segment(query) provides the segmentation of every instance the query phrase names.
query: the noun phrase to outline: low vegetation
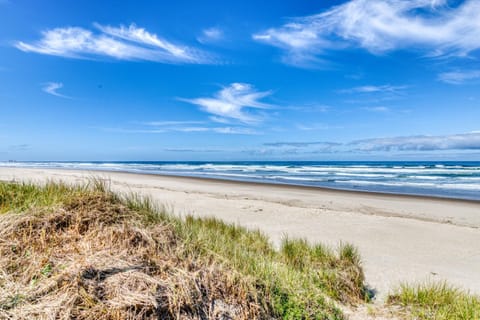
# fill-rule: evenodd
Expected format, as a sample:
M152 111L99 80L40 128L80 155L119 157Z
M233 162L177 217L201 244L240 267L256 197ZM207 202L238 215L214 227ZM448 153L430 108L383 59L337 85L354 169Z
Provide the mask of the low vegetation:
M47 183L41 186L31 184L0 182L0 319L304 319L346 319L339 306L360 304L368 300L360 259L357 250L349 244L342 244L334 249L321 245L312 245L303 240L285 238L279 249L275 250L265 235L258 231L252 231L211 218L179 217L171 215L147 199L134 195L123 196L112 193L104 183L93 180L89 185L74 186L58 183ZM400 319L480 319L480 298L466 294L445 284L430 284L415 287L403 286L388 298L389 313Z
M455 320L471 320L480 319L480 297L476 297L465 293L458 289L443 283L428 283L422 285L414 286L402 285L397 293L390 296L388 300L390 304L398 305L402 307L406 318L415 319Z
M223 223L215 219L196 218L189 216L182 219L167 213L148 200L134 195L120 196L113 193L102 183L93 181L89 186L72 186L56 183L48 183L42 186L22 183L0 183L0 319L254 319L345 319L337 305L354 304L365 301L364 278L358 254L354 247L345 243L334 249L319 245L313 246L302 240L285 239L279 250L275 250L262 233Z

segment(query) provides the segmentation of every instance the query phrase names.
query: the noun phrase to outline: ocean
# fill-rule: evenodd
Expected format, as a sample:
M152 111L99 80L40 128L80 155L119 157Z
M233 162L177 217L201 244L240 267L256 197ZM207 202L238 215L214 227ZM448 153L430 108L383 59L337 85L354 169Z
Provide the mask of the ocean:
M296 161L280 162L155 162L145 161L107 162L102 161L80 162L60 162L47 161L43 162L0 162L0 167L49 168L119 171L140 173L211 178L230 180L310 186L335 189L400 194L418 195L475 200L480 200L480 162L303 162Z

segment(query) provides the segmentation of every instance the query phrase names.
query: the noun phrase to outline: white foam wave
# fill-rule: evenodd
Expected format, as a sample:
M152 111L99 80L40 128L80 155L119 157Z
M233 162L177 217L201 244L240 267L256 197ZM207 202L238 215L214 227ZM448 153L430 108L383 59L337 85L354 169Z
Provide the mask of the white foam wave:
M337 181L341 184L360 185L371 185L393 187L402 187L425 188L438 189L461 190L480 190L480 184L451 183L443 183L438 184L434 183L418 182L385 182L375 181L353 180L347 180L343 181Z

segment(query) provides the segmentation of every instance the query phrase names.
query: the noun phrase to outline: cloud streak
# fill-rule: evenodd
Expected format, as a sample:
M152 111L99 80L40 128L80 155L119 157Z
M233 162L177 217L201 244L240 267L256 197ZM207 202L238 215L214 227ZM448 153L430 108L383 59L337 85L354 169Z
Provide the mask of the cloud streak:
M152 121L148 122L144 122L140 123L149 126L160 126L158 127L167 126L172 126L191 125L195 125L202 124L205 122L203 121Z
M197 41L203 44L205 43L209 43L216 42L223 40L224 36L224 33L222 29L215 27L211 27L213 28L208 28L203 30L201 36L197 37Z
M169 152L182 153L215 153L221 152L225 151L220 149L219 150L213 149L184 149L171 148L167 149L163 149L163 151Z
M480 79L480 70L470 70L466 71L457 71L447 72L439 74L438 79L439 80L446 83L453 84L462 84L468 81Z
M207 126L205 121L154 121L142 123L148 126L155 127L154 131L158 130L162 130L162 132L172 131L183 132L212 132L224 134L256 135L260 133L256 131L246 127L236 126L225 126L221 127Z
M385 113L390 111L391 110L387 107L383 106L377 106L373 107L364 107L361 109L367 111L372 112Z
M62 94L57 91L62 88L63 88L63 83L57 82L48 82L43 86L42 91L43 91L51 95L64 98L69 98L69 97Z
M480 150L480 132L471 132L469 133L464 133L448 135L433 136L423 135L383 138L363 139L344 143L325 141L287 142L274 142L264 143L262 147L267 147L271 149L262 148L261 150L269 150L270 154L278 150L287 150L291 153L293 149L296 153L310 153L314 152L319 153L358 153L387 152L410 152L414 151L421 152L455 150Z
M212 97L203 97L192 99L181 98L179 100L199 106L202 111L212 114L216 122L221 122L230 119L249 124L261 122L262 118L258 112L251 112L255 109L267 109L271 107L271 105L259 101L263 98L271 95L272 91L257 91L251 84L243 83L233 83L228 86L223 88Z
M325 141L315 141L311 142L271 142L262 144L265 146L274 147L301 147L320 146L326 146L328 147L339 146L342 144L340 143L331 142Z
M300 65L318 61L320 56L325 54L330 50L341 50L347 48L362 48L376 55L390 51L403 49L419 51L424 55L433 57L448 56L465 56L480 48L480 21L477 16L480 9L480 0L474 0L466 1L457 6L449 6L448 0L411 0L407 1L389 0L384 1L366 0L351 0L341 5L333 7L324 12L314 15L297 18L278 28L271 28L253 35L253 39L282 49L285 53L284 58L285 62L296 65Z
M350 145L355 147L355 150L360 151L424 151L447 150L480 150L480 133L474 132L468 133L439 136L411 136L388 138L383 138L359 140L351 142Z
M360 86L348 89L341 90L340 92L343 93L396 93L401 91L407 88L407 86L381 85L366 85L364 86Z
M21 41L15 42L15 47L25 52L31 52L77 59L93 59L101 57L133 61L150 61L164 63L187 63L206 64L214 62L212 56L198 49L170 42L133 24L127 27L123 26L116 27L94 24L96 31L90 30L79 27L67 27L50 29L42 32L42 37L38 40L30 43Z
M139 122L139 124L143 126L139 128L116 128L106 127L98 128L104 131L111 132L141 134L159 134L171 132L194 133L214 133L232 135L258 135L260 133L250 128L242 126L209 126L203 121L183 121L169 120L167 121L161 121Z

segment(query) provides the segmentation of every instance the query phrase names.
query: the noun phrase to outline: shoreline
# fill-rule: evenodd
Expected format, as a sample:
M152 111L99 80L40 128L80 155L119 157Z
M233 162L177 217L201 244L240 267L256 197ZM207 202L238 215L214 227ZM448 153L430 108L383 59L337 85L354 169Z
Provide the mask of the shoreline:
M398 193L392 192L361 190L345 188L339 188L281 182L256 181L245 179L233 179L203 176L178 175L174 174L156 173L139 172L124 170L87 169L75 168L61 168L39 167L17 167L13 166L9 167L5 166L6 167L0 167L0 169L21 169L44 170L76 171L108 174L113 173L119 173L160 177L190 180L208 181L210 182L243 184L248 185L263 185L275 188L295 188L314 191L317 190L321 192L333 192L337 193L370 195L374 197L396 197L410 199L433 200L452 202L480 204L480 199L463 198L438 195L403 193Z
M56 162L45 161L11 163L0 162L0 166L27 168L40 168L124 172L178 176L197 177L207 179L219 179L223 180L298 186L304 186L337 190L373 193L454 199L474 201L480 201L480 161L463 162L417 161L412 162L402 161L379 161L375 162L363 161L312 161L308 162L294 161L267 162L257 161L208 162L202 161L63 161Z
M417 196L382 194L292 185L255 183L226 180L123 172L62 169L0 168L0 180L22 180L40 183L50 180L61 180L68 183L82 183L95 176L108 180L113 191L127 193L134 192L150 197L173 213L180 215L211 216L252 229L258 229L268 235L276 246L284 236L306 239L310 242L319 242L334 246L341 242L351 243L359 248L364 264L367 282L376 291L380 300L403 282L445 281L480 295L480 247L477 242L480 237L480 203L475 201Z

